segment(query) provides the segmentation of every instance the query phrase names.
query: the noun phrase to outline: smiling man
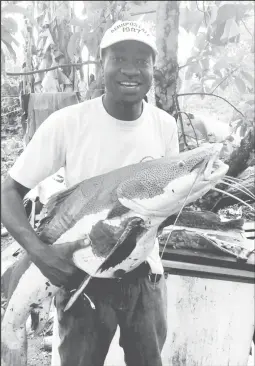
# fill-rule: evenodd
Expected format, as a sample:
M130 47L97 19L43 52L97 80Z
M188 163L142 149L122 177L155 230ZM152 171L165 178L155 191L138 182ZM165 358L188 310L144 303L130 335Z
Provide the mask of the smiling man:
M45 276L53 283L62 287L55 300L58 314L59 325L61 366L103 366L111 342L118 324L120 328L120 345L124 348L126 366L161 366L161 351L165 341L167 329L166 316L166 288L157 241L148 259L137 268L124 275L122 279L93 279L86 291L96 306L96 310L92 309L87 299L81 296L67 312L63 310L71 295L70 289L76 289L84 275L68 260L68 254L61 245L52 247L40 241L28 222L22 203L24 195L47 177L64 167L67 188L86 179L130 164L137 163L147 157L158 158L178 153L178 137L175 119L165 112L147 103L143 99L151 87L154 65L157 52L154 38L141 22L116 22L105 34L100 45L101 62L104 78L105 92L103 96L61 109L52 114L39 128L25 150L15 163L3 185L2 206L2 221L10 233L28 252L34 262Z

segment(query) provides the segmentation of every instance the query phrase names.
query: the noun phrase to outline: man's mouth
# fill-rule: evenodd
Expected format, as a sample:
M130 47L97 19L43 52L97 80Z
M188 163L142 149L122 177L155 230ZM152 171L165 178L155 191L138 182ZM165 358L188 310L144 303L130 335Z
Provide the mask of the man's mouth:
M119 82L119 84L123 87L131 89L135 89L135 88L139 87L140 83L136 82L132 82L122 81L124 82Z

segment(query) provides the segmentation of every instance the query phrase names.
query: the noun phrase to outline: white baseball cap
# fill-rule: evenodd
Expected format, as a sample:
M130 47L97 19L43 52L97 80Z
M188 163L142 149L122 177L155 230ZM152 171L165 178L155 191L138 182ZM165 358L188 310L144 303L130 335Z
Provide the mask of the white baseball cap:
M100 46L100 58L102 58L102 50L116 43L128 40L133 40L141 42L148 45L152 49L156 58L157 52L156 41L155 37L151 33L143 22L133 21L116 21L105 33L101 41Z

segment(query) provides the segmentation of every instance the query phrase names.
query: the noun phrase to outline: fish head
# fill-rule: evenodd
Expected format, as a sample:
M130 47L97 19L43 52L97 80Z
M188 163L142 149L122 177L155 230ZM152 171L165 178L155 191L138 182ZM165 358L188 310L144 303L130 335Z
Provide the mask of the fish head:
M219 159L223 145L220 142L215 144L205 144L193 150L183 152L173 157L167 157L143 163L142 162L140 171L121 183L117 192L119 201L125 206L136 213L145 216L167 217L178 212L183 206L195 201L206 193L217 184L228 171L228 166Z

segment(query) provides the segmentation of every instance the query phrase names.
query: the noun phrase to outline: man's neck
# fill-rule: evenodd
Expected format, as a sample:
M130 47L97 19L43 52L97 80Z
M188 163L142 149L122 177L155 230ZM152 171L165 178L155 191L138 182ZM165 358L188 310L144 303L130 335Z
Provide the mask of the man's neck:
M120 101L116 101L112 99L109 95L105 94L103 97L103 104L108 114L109 114L113 117L120 120L131 121L138 119L141 116L143 108L143 103L144 102L140 101L136 103L129 103Z

